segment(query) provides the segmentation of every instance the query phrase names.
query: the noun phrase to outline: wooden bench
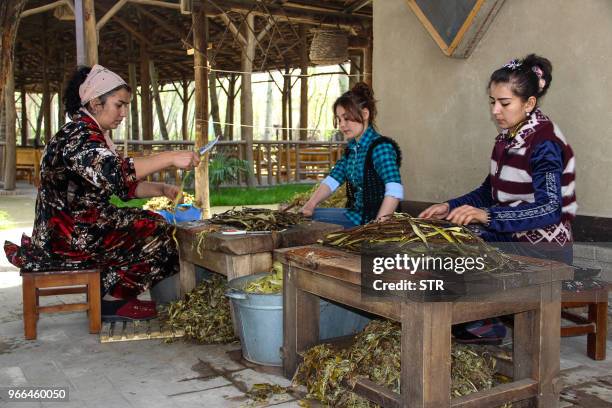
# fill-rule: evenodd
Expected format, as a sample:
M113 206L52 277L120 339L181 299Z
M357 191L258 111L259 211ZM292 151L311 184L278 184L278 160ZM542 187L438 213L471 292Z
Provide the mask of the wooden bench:
M101 328L101 308L100 269L87 269L85 270L61 270L38 272L20 271L23 281L22 285L23 293L23 314L25 338L29 340L37 339L37 324L40 313L52 313L72 311L87 311L89 318L89 333L99 333ZM40 297L45 296L64 295L67 294L86 294L86 301L82 303L63 304L48 306L40 306L39 301Z
M588 290L579 292L567 291L562 291L562 318L574 323L574 325L561 326L561 336L565 337L582 335L587 334L587 355L594 360L606 360L607 324L608 302L608 293L610 285L604 288ZM588 311L587 318L564 309L587 307Z
M42 149L27 147L17 147L16 152L16 168L17 172L23 172L27 174L28 181L29 183L37 186L40 181L40 163L42 155Z
M558 407L560 387L560 353L561 281L573 278L573 268L564 264L530 258L512 256L524 264L523 269L499 276L495 281L497 289L478 296L478 301L462 300L447 302L424 302L375 298L362 294L361 279L361 259L358 255L331 248L311 246L274 250L275 260L282 262L284 271L283 292L284 340L282 353L284 374L288 378L292 378L305 350L319 343L319 297L390 319L401 323L401 395L364 378L356 379L351 391L385 408L413 407L424 408L487 408L524 400L517 406ZM512 382L498 385L490 389L451 399L451 325L507 314L514 314Z

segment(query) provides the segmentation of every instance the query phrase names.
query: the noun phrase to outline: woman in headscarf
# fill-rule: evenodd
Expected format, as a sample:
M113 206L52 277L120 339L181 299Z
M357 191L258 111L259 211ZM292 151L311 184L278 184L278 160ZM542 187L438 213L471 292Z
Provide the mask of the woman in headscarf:
M100 65L78 68L67 87L63 102L72 120L63 126L48 142L41 161L41 180L37 196L33 234L31 239L24 235L20 247L9 242L5 242L5 251L9 260L24 271L34 271L98 267L102 269L103 317L136 318L150 318L156 315L154 303L139 301L137 296L166 277L178 272L178 251L172 236L174 227L166 223L162 217L152 212L133 208L119 208L108 202L113 194L124 200L139 197L165 196L174 200L179 192L178 186L143 181L146 176L171 166L183 169L193 168L199 164L199 157L193 151L173 151L142 158L123 157L117 153L109 136L110 130L117 128L127 114L132 91L121 77Z

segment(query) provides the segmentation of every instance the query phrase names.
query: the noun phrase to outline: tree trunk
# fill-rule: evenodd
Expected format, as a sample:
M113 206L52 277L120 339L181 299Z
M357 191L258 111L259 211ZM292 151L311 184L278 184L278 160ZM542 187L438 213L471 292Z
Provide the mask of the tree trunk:
M219 136L223 136L222 131L220 120L219 106L218 99L216 81L216 74L214 71L209 73L209 91L211 107L210 108L210 115L212 119L215 137Z
M163 140L169 140L167 128L160 97L159 92L158 76L153 60L149 60L149 70L153 95L155 100L157 116L159 122L161 135Z
M235 99L235 90L237 79L237 75L232 72L228 78L228 89L227 102L225 122L225 136L226 140L233 140L234 127L233 126L234 119Z
M29 126L27 118L27 102L26 104L27 94L23 87L20 94L21 116L21 146L27 146L28 142L29 130Z
M247 183L248 187L255 187L255 179L253 171L254 167L253 144L253 110L252 97L251 76L253 69L253 62L255 55L254 16L252 13L246 16L243 31L243 35L246 40L246 45L241 55L241 71L245 73L242 74L241 97L241 128L242 140L246 141L246 158L249 170L247 177Z
M142 126L142 140L153 140L153 128L152 107L150 91L149 57L144 45L145 44L141 44L140 51L140 68L141 104Z
M189 94L189 82L184 78L181 83L183 92L181 98L183 104L182 113L182 122L181 126L182 138L185 141L189 140L189 130L188 115L190 95Z
M271 134L272 136L272 120L273 100L272 77L270 74L269 81L267 85L266 96L266 105L265 128L265 132L264 130L265 139L268 140L272 139Z
M195 90L195 120L196 124L195 137L195 148L198 149L206 144L208 140L208 75L207 66L208 22L204 7L200 6L198 10L192 13L194 48L194 68ZM210 152L207 152L202 158L200 164L195 170L195 181L196 199L201 205L203 212L203 218L208 219L211 215L210 210L208 164Z
M19 22L19 17L27 0L2 0L0 3L0 106L4 106L4 89L9 74L9 70L12 65L14 51L15 39Z
M300 25L300 36L302 40L302 43L300 47L300 69L302 77L301 77L300 100L300 140L308 140L308 82L308 63L309 61L308 56L307 31L305 25Z
M5 115L6 137L6 148L4 176L4 190L14 190L16 185L15 181L16 177L16 113L14 93L14 75L12 66L9 66L9 74L7 78L4 90L5 94Z
M129 63L128 66L129 84L132 90L132 98L130 103L131 136L131 140L140 140L139 131L140 124L139 115L138 105L137 88L137 84L136 63Z

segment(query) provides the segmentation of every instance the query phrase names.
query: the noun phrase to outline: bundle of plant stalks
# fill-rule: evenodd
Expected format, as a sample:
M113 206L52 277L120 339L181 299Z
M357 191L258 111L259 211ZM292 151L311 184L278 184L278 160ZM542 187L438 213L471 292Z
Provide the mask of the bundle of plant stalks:
M163 210L174 212L176 207L173 201L166 197L151 197L143 206L144 210L158 211ZM195 200L195 196L188 193L183 193L183 204L194 204Z
M230 343L235 340L229 301L225 294L227 287L227 279L215 275L204 281L193 290L186 295L185 299L170 304L160 312L161 317L171 329L182 329L185 333L185 337L204 344Z
M319 207L324 208L345 208L347 199L346 189L346 185L342 184L328 199L318 205ZM304 205L316 190L320 184L316 184L312 189L306 192L296 193L287 204L288 207L299 209Z
M516 269L520 266L519 262L512 259L498 249L488 244L466 226L462 226L442 220L415 218L405 213L396 213L384 222L371 222L365 225L329 234L319 242L325 245L340 248L348 251L360 253L366 248L374 248L392 245L395 250L414 256L426 255L440 257L470 257L474 258L481 257L484 261L486 272L502 273Z
M233 207L232 209L222 213L214 215L210 220L211 223L224 225L233 227L248 231L279 231L287 228L308 221L300 214L289 212L268 209L254 208L245 208L236 211Z
M308 397L316 399L329 406L365 408L377 407L377 405L353 393L348 387L361 376L400 394L401 356L401 327L398 323L382 320L373 320L362 332L355 336L354 343L347 349L338 349L327 344L321 344L311 348L304 355L304 360L298 368L293 380L295 384L307 386ZM480 352L477 346L453 344L451 356L451 397L456 397L491 388L496 384L494 380L495 368L495 361L489 354Z
M263 277L250 282L245 286L244 291L248 293L261 294L276 294L282 292L283 282L283 269L282 265L279 261L275 261L271 270L271 273Z

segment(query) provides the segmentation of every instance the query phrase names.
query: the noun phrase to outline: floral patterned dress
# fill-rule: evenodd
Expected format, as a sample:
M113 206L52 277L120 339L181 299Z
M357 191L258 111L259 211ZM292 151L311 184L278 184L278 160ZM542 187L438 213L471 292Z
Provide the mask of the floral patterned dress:
M133 159L121 157L111 149L96 121L85 113L79 113L72 122L67 123L49 142L43 155L41 166L41 183L38 191L33 235L31 239L24 235L20 247L7 241L4 246L7 257L13 264L25 271L34 271L102 267L102 291L121 298L132 298L166 277L178 272L178 253L173 237L174 228L156 213L133 208L117 208L108 201L114 193L123 200L135 198L135 191L139 182L136 177Z

